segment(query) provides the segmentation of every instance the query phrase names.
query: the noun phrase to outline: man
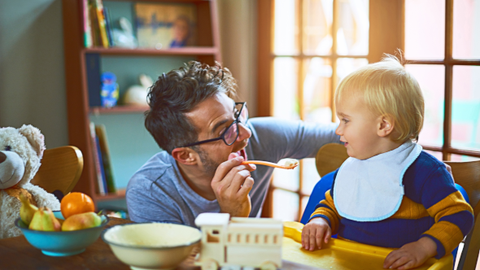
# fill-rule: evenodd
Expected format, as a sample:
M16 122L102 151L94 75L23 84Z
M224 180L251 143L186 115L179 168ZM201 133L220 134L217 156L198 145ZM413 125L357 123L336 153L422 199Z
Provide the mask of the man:
M229 70L218 66L210 66L196 62L190 62L184 67L160 76L150 90L148 98L150 109L146 115L145 125L163 151L155 155L134 174L127 187L126 198L130 218L136 222L163 222L183 224L194 226L194 221L197 215L203 212L222 212L241 217L259 217L273 171L270 167L241 164L246 158L276 162L283 158L293 158L298 159L314 156L319 148L326 143L339 142L339 137L335 134L336 124L324 125L311 125L298 121L286 121L269 117L248 119L248 111L245 102L234 102L237 85Z

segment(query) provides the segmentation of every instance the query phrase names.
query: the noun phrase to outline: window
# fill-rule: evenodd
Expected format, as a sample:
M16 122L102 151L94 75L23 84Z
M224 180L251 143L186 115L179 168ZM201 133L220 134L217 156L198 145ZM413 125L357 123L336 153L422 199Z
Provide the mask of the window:
M336 121L333 105L333 94L338 83L342 78L355 69L368 63L369 39L369 0L347 0L341 1L309 0L278 0L269 2L272 11L271 30L273 34L269 61L272 75L270 104L261 104L271 109L264 114L287 119L296 120L300 119L309 122L322 123ZM320 177L316 171L314 159L305 159L300 162L300 166L291 171L275 171L270 196L272 213L266 214L285 220L298 220L306 204L309 194Z
M420 142L427 151L444 160L474 159L480 157L480 80L480 61L479 26L478 14L480 2L473 0L436 0L416 0L394 1L372 0L267 0L258 2L258 72L258 115L263 116L274 116L286 119L299 119L309 122L337 122L334 112L333 99L335 89L341 79L356 68L380 60L384 53L394 54L398 48L402 49L408 62L406 67L419 81L426 99L426 116L424 129L420 135ZM275 171L265 206L263 216L271 216L285 220L299 220L310 193L319 178L313 159L304 159L294 171Z
M480 158L480 87L480 41L478 37L480 33L480 22L477 18L480 14L480 1L470 0L405 0L405 57L409 63L405 67L418 79L425 98L425 124L418 140L423 147L438 158L443 160L464 161Z

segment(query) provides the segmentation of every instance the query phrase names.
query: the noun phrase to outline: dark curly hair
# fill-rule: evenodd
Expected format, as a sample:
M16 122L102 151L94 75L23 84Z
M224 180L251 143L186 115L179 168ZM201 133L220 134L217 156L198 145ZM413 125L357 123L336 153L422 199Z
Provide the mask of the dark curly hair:
M213 67L196 61L192 61L177 69L173 70L167 73L163 73L152 86L149 91L147 98L150 110L145 113L145 126L160 147L165 150L170 154L174 148L194 142L198 140L198 131L193 123L190 123L185 114L191 111L201 102L219 93L224 93L232 99L236 99L237 84L230 71L226 68L222 68L220 64L216 62Z

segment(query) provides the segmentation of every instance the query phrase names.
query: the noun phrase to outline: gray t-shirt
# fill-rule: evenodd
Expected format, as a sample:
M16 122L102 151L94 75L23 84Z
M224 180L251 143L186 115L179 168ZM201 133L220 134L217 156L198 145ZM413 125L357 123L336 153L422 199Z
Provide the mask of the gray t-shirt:
M220 207L217 200L210 201L200 196L189 187L182 177L176 162L165 150L156 154L149 160L133 175L128 184L126 194L126 199L130 220L137 222L161 222L183 224L194 226L194 221L197 215L204 212L220 212ZM325 144L335 142L339 143L339 136L335 134L336 124L308 124L301 121L288 121L269 117L249 119L247 126L251 129L252 135L245 150L249 160L263 160L277 163L280 159L287 158L301 159L308 157L314 157L319 148ZM259 217L264 202L274 168L258 165L256 170L250 173L255 182L250 192L252 206L250 217Z

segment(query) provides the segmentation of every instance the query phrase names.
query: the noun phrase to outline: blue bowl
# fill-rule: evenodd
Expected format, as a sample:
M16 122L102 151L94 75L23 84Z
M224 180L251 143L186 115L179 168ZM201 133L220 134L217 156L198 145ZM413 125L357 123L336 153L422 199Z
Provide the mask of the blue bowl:
M50 256L54 256L58 257L63 256L69 256L78 254L84 252L86 248L97 240L107 224L109 220L106 216L103 215L101 225L97 227L74 231L68 231L54 232L30 230L26 224L19 218L16 219L15 224L23 233L28 242L33 246L41 250L43 254ZM55 218L64 219L60 211L54 211Z

